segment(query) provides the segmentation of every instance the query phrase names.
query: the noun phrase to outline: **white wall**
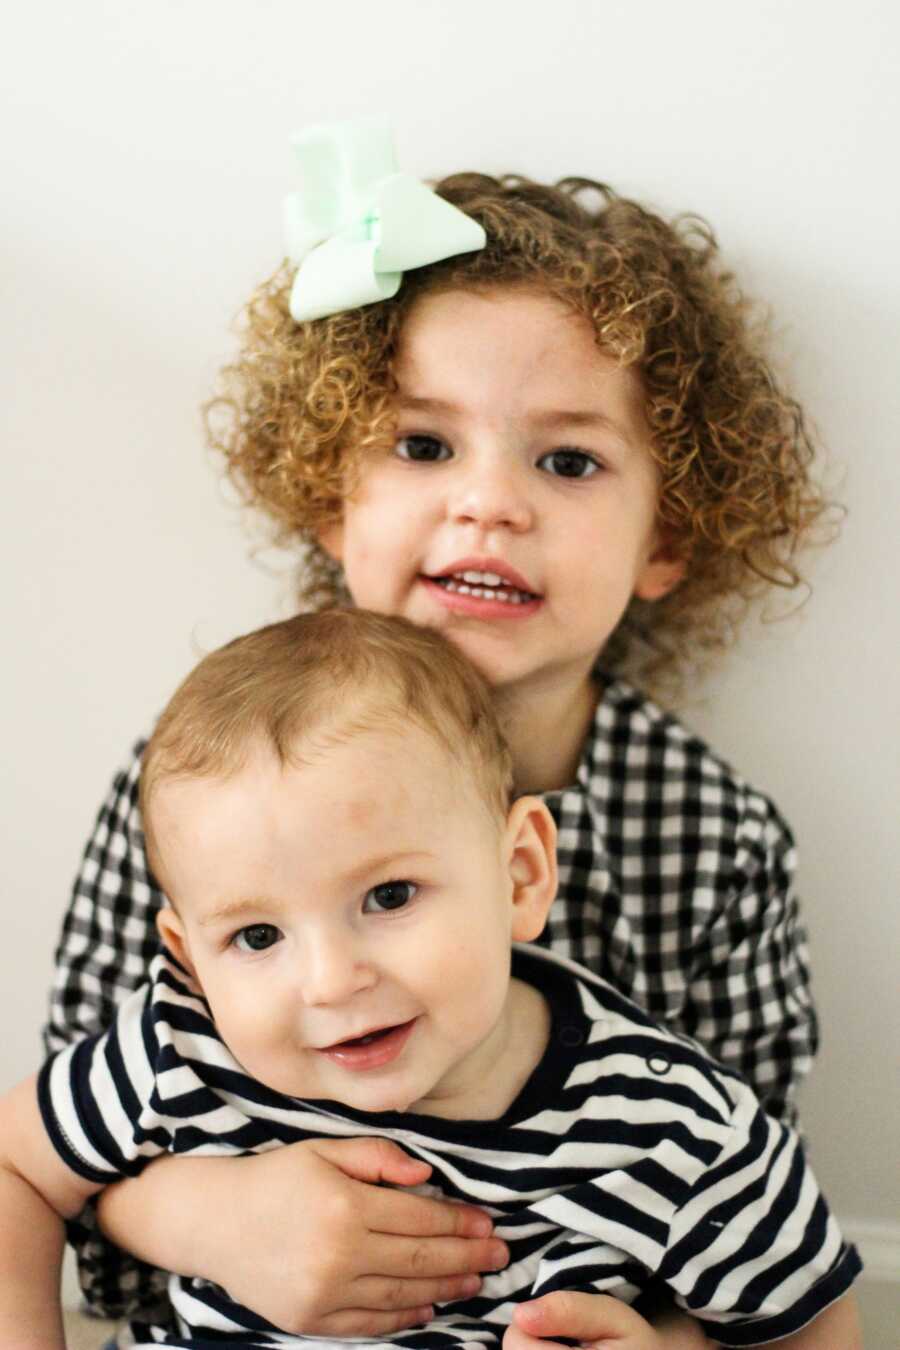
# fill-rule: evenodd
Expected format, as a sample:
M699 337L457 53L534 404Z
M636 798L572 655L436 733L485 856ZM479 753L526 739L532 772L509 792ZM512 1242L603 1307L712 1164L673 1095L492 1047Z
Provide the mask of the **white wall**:
M0 952L1 1086L33 1064L58 923L78 854L114 766L196 652L287 609L287 584L248 563L246 540L203 449L197 409L229 344L226 328L250 286L280 258L280 199L293 185L287 133L307 122L383 109L395 123L404 168L426 175L464 168L598 176L667 210L693 208L709 216L748 284L774 302L784 356L845 478L850 514L841 543L817 565L815 594L799 622L754 635L690 713L693 723L782 804L799 833L826 1047L803 1106L819 1169L842 1214L868 1221L893 1220L891 1125L896 1133L898 1080L888 1080L900 1016L897 982L898 631L892 582L897 572L900 295L896 156L898 9L888 1L724 4L717 0L534 3L398 0L382 5L94 0L68 6L33 0L5 30L2 345L6 631L3 799L6 914Z

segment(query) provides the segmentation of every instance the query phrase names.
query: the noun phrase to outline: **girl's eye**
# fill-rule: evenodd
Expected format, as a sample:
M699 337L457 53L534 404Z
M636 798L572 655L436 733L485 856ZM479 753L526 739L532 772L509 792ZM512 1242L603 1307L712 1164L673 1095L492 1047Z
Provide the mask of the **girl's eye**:
M414 462L423 462L427 463L443 461L450 458L451 452L445 444L435 437L427 435L410 435L397 439L395 451L399 458Z
M278 928L271 924L262 923L247 926L238 931L232 939L232 944L240 951L247 953L263 951L276 944L283 936Z
M363 904L363 913L376 913L401 909L410 903L418 891L418 887L413 883L406 881L390 881L376 886L367 892Z
M538 461L538 467L544 468L553 475L572 479L587 478L599 471L600 465L592 456L580 450L563 448L555 450L543 456Z

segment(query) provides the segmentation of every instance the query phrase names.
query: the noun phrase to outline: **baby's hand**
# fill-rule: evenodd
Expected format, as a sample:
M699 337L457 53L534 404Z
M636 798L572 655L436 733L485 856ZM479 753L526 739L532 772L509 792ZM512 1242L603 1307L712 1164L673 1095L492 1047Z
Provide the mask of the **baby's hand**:
M380 1336L427 1321L433 1314L432 1304L472 1295L480 1286L479 1271L501 1268L509 1260L505 1244L492 1238L490 1217L473 1207L413 1195L371 1183L387 1181L403 1187L425 1182L432 1169L386 1139L311 1140L251 1157L230 1159L231 1225L216 1215L221 1240L205 1275L223 1286L231 1296L288 1333L333 1337Z
M656 1329L624 1302L606 1295L569 1292L556 1292L519 1305L515 1310L512 1323L505 1333L502 1350L548 1350L557 1343L548 1338L563 1336L601 1350L675 1350L680 1347L705 1346L709 1344L698 1326L686 1321L683 1329L673 1325L670 1332Z

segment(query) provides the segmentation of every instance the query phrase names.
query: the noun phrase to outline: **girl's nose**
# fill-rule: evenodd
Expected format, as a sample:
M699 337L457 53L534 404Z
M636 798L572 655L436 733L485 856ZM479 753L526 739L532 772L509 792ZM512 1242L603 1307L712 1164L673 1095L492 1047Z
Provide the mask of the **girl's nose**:
M527 472L524 467L508 461L500 452L474 456L454 482L448 505L448 514L457 523L474 524L485 530L503 528L519 532L529 529L533 522L533 511L526 480Z
M303 1002L309 1006L341 1004L375 983L375 972L362 958L351 935L320 934L313 940L307 943L302 957L303 965L299 973L299 979Z

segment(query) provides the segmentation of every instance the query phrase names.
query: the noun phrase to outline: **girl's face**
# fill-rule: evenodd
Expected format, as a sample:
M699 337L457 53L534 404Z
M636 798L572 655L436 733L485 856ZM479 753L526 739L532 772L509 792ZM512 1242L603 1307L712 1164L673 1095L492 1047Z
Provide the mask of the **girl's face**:
M424 297L412 310L404 329L396 366L399 423L396 445L368 460L341 522L325 530L320 541L342 564L355 604L442 630L498 689L565 694L584 686L597 654L615 628L632 596L658 599L675 585L684 568L665 551L657 525L658 474L650 450L637 377L598 350L590 323L541 293L513 290L483 294L455 291Z

